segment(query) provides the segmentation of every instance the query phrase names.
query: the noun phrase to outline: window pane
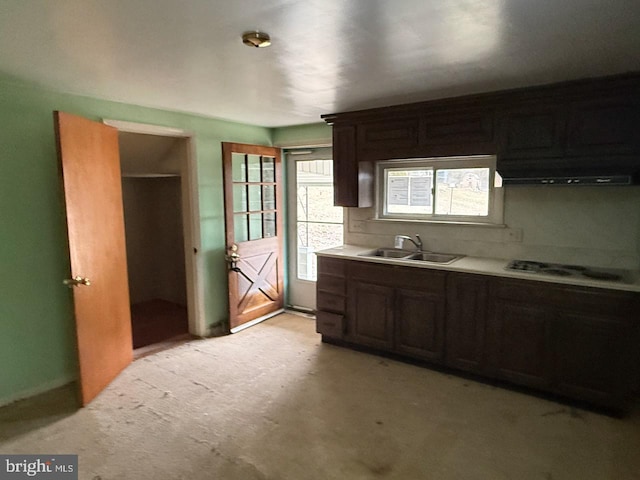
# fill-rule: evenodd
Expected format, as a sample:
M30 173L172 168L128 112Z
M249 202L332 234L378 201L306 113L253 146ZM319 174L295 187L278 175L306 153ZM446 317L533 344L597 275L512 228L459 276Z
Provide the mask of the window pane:
M262 214L258 213L259 214L249 214L249 240L257 240L263 238L262 221Z
M438 169L436 173L436 215L487 216L489 212L489 186L490 168L470 168L468 169Z
M249 193L249 211L257 211L262 210L262 194L261 196L262 188L260 185L248 185Z
M238 243L245 242L248 240L248 234L247 215L241 214L235 214L234 217L234 241Z
M275 177L274 158L268 157L263 157L262 171L263 177L262 182L275 182Z
M333 185L306 185L300 186L300 183L298 188L297 209L298 220L307 221L341 223L343 222L343 208L334 206L333 199Z
M317 267L315 252L324 249L342 245L343 241L343 225L339 224L319 224L302 222L298 222L298 278L305 280L315 281L317 275L316 271Z
M429 168L413 169L397 169L389 168L385 170L385 192L386 202L385 209L386 213L413 214L431 214L433 210L432 192L433 184L433 169Z
M263 216L263 234L264 238L272 237L276 236L277 232L276 227L276 213L264 213Z
M260 155L247 155L248 171L248 182L261 182L261 172Z
M261 188L263 188L263 210L272 210L276 209L275 196L275 185L266 185Z
M297 275L299 279L312 281L316 281L316 270L317 266L315 252L319 250L343 244L343 208L333 206L333 160L304 160L296 162L297 206Z
M246 182L246 173L245 156L244 154L232 153L232 180L235 182Z
M247 200L246 185L242 184L233 184L233 198L234 212L243 212L247 211Z

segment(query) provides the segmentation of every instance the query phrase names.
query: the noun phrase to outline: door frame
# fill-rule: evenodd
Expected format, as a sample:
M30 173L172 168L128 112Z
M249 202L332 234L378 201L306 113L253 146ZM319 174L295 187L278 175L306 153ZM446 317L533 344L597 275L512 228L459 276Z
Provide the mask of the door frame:
M316 299L315 290L317 281L297 279L297 213L298 209L297 200L297 184L296 165L297 161L333 160L332 144L320 144L310 146L298 147L283 147L283 157L287 174L287 215L286 219L288 239L287 244L287 268L288 272L287 297L288 307L294 310L311 313L316 310ZM347 222L347 209L343 209L343 229Z
M104 124L114 127L119 131L131 133L147 134L184 139L187 143L186 154L181 166L182 213L183 221L184 249L189 333L202 337L210 335L204 316L204 297L200 275L202 270L201 245L197 165L195 150L195 141L193 132L177 128L109 119L103 119Z

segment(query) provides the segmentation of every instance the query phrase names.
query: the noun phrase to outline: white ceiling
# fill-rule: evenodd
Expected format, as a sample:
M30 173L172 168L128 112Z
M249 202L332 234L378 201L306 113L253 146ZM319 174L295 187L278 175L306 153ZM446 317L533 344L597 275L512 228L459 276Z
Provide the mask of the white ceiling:
M34 83L57 90L123 102L199 114L269 127L319 122L321 114L588 77L640 70L640 0L631 0L1 0L0 5L0 75ZM240 40L242 32L257 29L271 34L273 46L263 49L245 47Z

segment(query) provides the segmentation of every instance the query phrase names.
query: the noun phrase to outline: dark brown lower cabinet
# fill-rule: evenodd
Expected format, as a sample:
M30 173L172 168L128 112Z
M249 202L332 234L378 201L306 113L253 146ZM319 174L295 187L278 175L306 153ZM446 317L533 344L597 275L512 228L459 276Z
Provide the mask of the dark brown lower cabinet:
M393 288L360 281L354 281L349 283L348 293L350 302L349 316L350 320L347 334L349 339L359 344L386 350L393 349Z
M346 309L346 262L339 259L320 257L318 259L318 278L316 286L316 331L325 337L332 338L342 338L346 327L345 313Z
M441 271L319 257L317 330L323 334L323 340L339 339L346 344L358 345L447 366L616 409L625 409L640 378L640 293L572 286L537 281L508 279L483 275Z
M634 334L633 326L628 319L616 318L614 310L612 317L599 314L567 312L560 312L555 319L552 350L554 357L551 375L555 389L559 393L600 404L614 406L623 403L628 392L629 384L636 367L638 359L632 356L640 347L637 342L638 336Z
M629 399L639 371L638 352L640 345L640 296L636 293L518 280L493 279L487 326L488 374L522 385L534 387L607 407L622 408Z
M496 377L505 379L523 385L542 388L548 387L551 383L549 378L551 355L550 347L551 337L551 320L543 307L537 305L500 299L493 302L487 324L487 333L488 371Z
M415 358L439 361L444 356L445 273L407 267L376 265L353 261L347 275L347 287L349 307L347 313L348 323L346 339L355 343L397 353Z
M445 302L442 296L417 289L399 288L395 290L395 309L394 313L395 335L395 351L414 357L436 361L441 361L444 355L444 336Z
M489 277L480 275L449 273L447 278L446 353L446 363L451 366L462 370L480 373L485 369L486 359L485 336L488 288L489 290Z

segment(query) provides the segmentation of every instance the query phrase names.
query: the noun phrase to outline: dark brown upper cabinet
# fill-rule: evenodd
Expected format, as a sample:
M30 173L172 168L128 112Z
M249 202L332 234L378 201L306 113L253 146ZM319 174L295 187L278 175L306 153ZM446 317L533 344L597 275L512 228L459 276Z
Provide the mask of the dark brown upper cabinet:
M566 126L566 114L564 108L560 105L528 105L515 108L506 108L501 116L500 123L500 152L502 156L509 158L525 158L558 157L562 156L564 152L564 146Z
M458 111L449 111L442 113L436 113L428 114L423 117L420 141L424 152L431 156L491 154L496 152L494 133L495 116L493 109L489 108L484 110Z
M338 206L351 207L369 207L373 205L373 186L374 178L373 165L369 162L361 162L358 158L358 150L356 146L356 125L334 125L333 130L334 192L334 204Z
M589 100L573 102L567 106L568 114L566 152L569 155L629 154L638 151L640 138L640 123L638 103L626 97L612 97L614 98Z
M361 154L361 160L379 160L396 157L399 155L403 157L411 154L418 147L419 129L419 119L416 117L403 119L393 119L369 122L363 122L357 126L357 146L358 150Z
M334 146L336 205L355 207L368 207L374 204L373 162L381 160L488 154L496 154L499 173L527 176L559 174L582 175L629 174L640 178L640 74L635 73L600 79L591 79L544 86L351 112L323 115L325 121L334 126Z

